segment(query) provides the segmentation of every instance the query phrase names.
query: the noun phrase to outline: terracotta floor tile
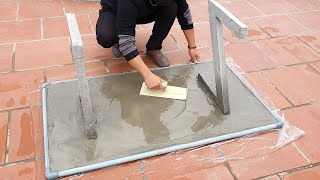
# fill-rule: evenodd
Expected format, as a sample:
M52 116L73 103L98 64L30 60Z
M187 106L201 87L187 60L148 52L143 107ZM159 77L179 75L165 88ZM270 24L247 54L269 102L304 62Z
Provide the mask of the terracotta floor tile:
M228 170L222 163L221 165L206 169L199 170L193 171L192 172L181 175L178 176L173 178L175 180L187 180L198 179L205 180L203 179L210 180L220 180L218 179L227 180L231 180L235 179L233 177ZM157 179L157 177L156 177L150 179Z
M295 64L306 62L310 62L315 61L320 59L320 54L316 53L314 50L298 39L294 37L287 37L283 38L278 38L262 40L258 41L258 43L264 51L265 50L278 64L282 65L286 65Z
M17 2L1 2L0 5L0 21L16 20L17 12Z
M68 13L83 14L87 14L96 13L101 9L100 2L87 2L79 1L67 0L63 0L65 9L66 9L67 14Z
M68 180L73 178L74 177L77 179L84 180L91 179L96 180L111 179L115 179L138 180L142 180L143 178L139 167L138 162L134 161L129 163L123 164L119 166L107 168L82 174L80 175L82 176L77 175L69 177L62 178L61 180Z
M136 33L136 43L137 49L138 49L140 54L145 54L146 52L146 45L152 33L151 30L141 30ZM175 51L180 49L177 44L174 40L169 34L166 39L163 41L162 48L162 52Z
M45 17L58 16L62 16L64 15L61 1L53 0L40 0L42 1L36 0L20 0L19 3L19 19L28 19Z
M320 162L320 150L317 144L319 144L320 140L320 123L319 118L320 120L320 114L319 110L320 108L320 104L313 104L315 105L310 105L292 109L284 111L283 112L287 120L293 125L301 129L305 132L305 135L299 139L295 142L297 145L304 153L308 158L310 160L314 163Z
M320 166L315 167L311 168L310 168L295 172L291 173L293 174L288 174L281 176L282 180L298 180L305 179L312 180L316 180L320 179Z
M317 70L319 73L320 71L320 62L316 62L318 63L312 63L311 66Z
M43 129L44 131L43 125L42 110L42 106L37 106L35 107L31 107L30 110L32 116L32 120L34 131L35 150L35 154L37 158L42 157L44 157L44 144Z
M304 1L298 0L284 0L287 2L291 4L297 8L302 11L319 10L320 10L320 2L316 0L302 0Z
M24 41L36 40L40 39L40 21L41 20L38 19L34 20L16 21L4 22L0 22L0 44L2 43L6 43Z
M74 65L66 65L68 66L53 67L49 68L46 70L47 80L48 82L61 81L66 80L77 79L76 69ZM104 62L94 62L90 63L86 63L86 68L87 76L90 77L106 75L107 73L106 68L104 64Z
M16 46L15 67L15 70L21 70L26 69L39 68L49 66L68 64L72 63L72 56L71 52L68 38L63 38L61 39L55 39L38 41L22 43L18 43Z
M44 18L43 21L43 35L44 39L62 37L68 37L69 35L67 21L65 17L56 17L52 18Z
M105 60L109 59L116 58L113 54L111 48L104 48L100 45L98 43L95 35L92 35L88 36L83 36L82 38L84 46L84 53L85 59L86 61Z
M197 2L198 3L188 4L191 6L189 6L190 8L193 20L194 23L198 23L207 22L208 24L209 20L208 4L207 2L204 4Z
M211 38L210 27L209 23L203 23L199 24L196 24L194 28L195 30L196 46L199 47L210 47L212 46L211 42ZM188 44L184 35L183 32L180 27L175 27L174 29L173 27L170 33L182 49L187 49Z
M12 72L0 75L0 111L3 110L13 109L17 108L24 107L31 105L36 105L40 103L38 95L40 95L36 91L41 85L44 81L44 77L43 70L31 70L33 71L16 72ZM36 92L30 92L34 91Z
M7 141L7 134L8 118L8 114L7 112L3 112L1 113L0 114L0 165L4 164L5 160L6 143Z
M13 44L10 44L6 45L0 45L0 72L7 72L11 71L12 67L13 48Z
M270 151L267 147L273 146L277 141L278 136L278 132L272 131L274 132L265 133L257 135L245 140L246 142L242 141L238 141L220 145L218 146L224 156L227 156L237 158L234 160L230 160L228 161L233 172L238 179L253 179L268 175L273 174L298 167L303 166L308 164L308 163L293 145L289 144L273 152Z
M281 95L279 91L276 90L275 87L270 84L265 77L262 76L261 73L255 72L253 73L245 74L244 77L256 91L264 101L268 104L270 108L280 109L284 108L289 107L291 106L289 102Z
M264 32L261 28L252 21L249 19L241 19L239 20L248 26L248 35L247 39L240 39L227 28L225 26L224 31L224 36L225 40L229 42L229 43L242 42L246 41L251 40L263 39L270 38L270 36Z
M96 24L99 16L98 13L99 12L95 13L89 15L90 17L91 24L93 29L94 29L94 34L96 34Z
M320 100L320 75L316 72L310 67L306 65L295 66L287 67L266 71L263 72L266 78L281 91L283 95L287 97L293 104L298 105L312 102Z
M43 21L43 31L44 37L45 39L52 38L65 37L69 37L68 25L67 22L66 17L56 17L52 18L44 18ZM76 16L80 32L82 35L85 34L93 34L89 20L87 15L78 15L80 16Z
M142 161L142 165L144 170L144 173L147 179L198 179L196 178L205 179L233 179L231 175L226 168L223 163L219 163L214 160L219 157L217 151L211 146L206 146L196 149L184 151L177 153L172 153L160 156L149 158Z
M110 74L115 74L129 72L134 71L134 68L124 59L117 59L113 60L109 60L105 61L105 62Z
M316 11L318 12L308 12L298 13L290 14L291 17L295 19L306 27L313 32L320 32L320 11ZM319 4L320 5L320 1ZM319 7L320 10L320 6Z
M249 17L259 16L263 15L262 12L261 12L249 4L247 1L243 0L234 0L230 1L226 0L219 0L220 4L232 13L238 18Z
M93 34L93 33L95 34L92 30L89 19L89 16L87 15L79 15L75 18L77 18L77 22L79 27L79 29L82 35L83 34Z
M227 56L232 57L235 63L241 67L243 71L247 72L249 71L253 71L265 69L268 69L276 67L277 65L263 50L259 49L259 47L252 42L245 42L247 43L230 44L225 46L226 57ZM249 53L244 53L244 52L248 52Z
M10 138L9 142L8 161L9 162L21 161L22 160L33 158L36 156L36 146L35 141L34 124L32 115L30 109L23 109L21 110L16 110L12 112L11 116L10 133L9 138Z
M19 179L34 179L41 180L45 179L44 174L44 161L33 161L29 162L21 163L15 165L3 167L0 168L1 179L2 178L5 180L9 180L14 179L12 180Z
M45 18L43 20L43 36L45 39L52 38L65 37L69 37L69 33L67 21L66 17L65 17L61 16L63 17ZM77 19L78 24L80 32L82 35L85 34L91 34L93 33L91 27L88 16L86 15L80 15L76 17Z
M165 54L168 58L171 65L182 64L186 64L190 61L190 57L187 50L182 50L184 51L178 51L166 53ZM206 48L198 48L198 51L200 55L200 61L208 61L213 60L213 56L211 52Z
M302 36L299 37L299 39L300 39L304 42L310 46L319 53L320 53L320 34L316 35Z
M262 28L264 32L273 37L283 36L292 35L296 35L303 34L311 32L310 31L296 21L285 15L271 15L273 16L261 17L251 18L252 22L253 21Z
M298 10L288 3L284 1L280 0L267 0L269 1L261 0L247 0L247 1L262 12L267 15L276 14L288 13L293 12L299 12Z

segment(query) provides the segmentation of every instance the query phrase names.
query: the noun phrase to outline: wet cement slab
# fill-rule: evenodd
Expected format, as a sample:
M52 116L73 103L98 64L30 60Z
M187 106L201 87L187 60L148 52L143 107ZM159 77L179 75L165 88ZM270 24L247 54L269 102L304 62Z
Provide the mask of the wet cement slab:
M244 130L276 123L276 119L261 103L257 98L244 87L239 79L230 70L228 73L231 115L223 115L218 108L212 101L202 84L197 81L197 74L201 73L214 90L214 84L213 62L207 62L195 65L188 65L157 70L153 71L167 81L169 85L188 88L188 99L185 101L144 96L140 96L139 93L143 80L139 74L131 73L93 78L89 82L94 113L98 116L97 132L99 137L95 140L88 140L84 130L84 125L79 98L77 81L70 81L51 84L47 85L47 111L50 167L52 171L59 171L110 160L171 146L219 136Z

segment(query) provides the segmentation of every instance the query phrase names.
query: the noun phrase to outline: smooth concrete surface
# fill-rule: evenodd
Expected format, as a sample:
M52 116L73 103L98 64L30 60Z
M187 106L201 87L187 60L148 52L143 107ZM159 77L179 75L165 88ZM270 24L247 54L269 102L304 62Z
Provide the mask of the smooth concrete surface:
M136 154L170 146L219 136L252 128L277 123L276 118L261 104L259 100L242 85L240 80L228 69L228 77L231 115L223 115L217 106L213 104L207 92L197 80L197 75L200 71L213 89L215 84L212 62L168 68L153 71L167 81L169 85L188 88L188 99L185 101L161 98L140 96L139 93L143 80L138 73L130 73L94 78L89 81L94 113L98 116L97 128L98 138L94 140L88 140L84 130L84 122L79 98L77 81L69 81L51 84L47 86L47 103L49 150L50 163L51 171L59 171Z

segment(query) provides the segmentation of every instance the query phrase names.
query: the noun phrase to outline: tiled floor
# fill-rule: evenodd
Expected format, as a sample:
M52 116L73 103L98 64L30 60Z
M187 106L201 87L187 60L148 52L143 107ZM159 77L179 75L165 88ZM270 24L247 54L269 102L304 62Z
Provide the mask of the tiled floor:
M247 179L260 178L272 180L281 179L320 179L320 152L319 147L320 137L320 9L320 0L217 0L249 26L249 37L245 40L239 40L225 29L226 52L242 70L245 74L243 75L262 98L270 105L280 110L289 122L305 131L305 136L273 152L259 156L248 157L244 159L230 160L220 163L215 160L236 153L240 158L248 155L237 151L240 144L235 142L213 146L155 157L129 163L116 167L91 172L73 177L83 179L236 179ZM69 46L68 31L64 13L69 12L76 13L84 44L84 51L88 76L96 76L126 72L133 70L124 59L115 58L110 49L105 49L97 44L94 32L100 6L95 2L81 2L77 0L0 0L0 177L6 179L44 179L44 166L43 131L41 113L41 101L39 88L42 83L76 78L75 70ZM189 0L194 19L197 42L202 61L212 60L211 42L207 6L207 0ZM173 64L186 64L189 59L186 46L186 41L176 22L164 44L163 50ZM137 45L141 54L145 53L145 45L151 33L152 25L137 25ZM255 136L255 138L276 139L279 135L276 131ZM267 145L258 140L253 140L247 148L258 148ZM143 58L149 68L157 66L144 54Z

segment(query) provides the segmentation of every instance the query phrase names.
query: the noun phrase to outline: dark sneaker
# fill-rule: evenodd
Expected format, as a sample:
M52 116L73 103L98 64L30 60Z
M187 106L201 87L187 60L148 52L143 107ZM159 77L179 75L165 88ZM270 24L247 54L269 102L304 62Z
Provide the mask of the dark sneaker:
M119 51L119 46L117 42L116 44L112 46L112 51L115 57L120 58L118 57L122 57L122 54L120 50Z
M159 50L150 50L145 53L148 55L151 59L152 57L153 62L157 64L160 67L166 67L170 66L170 64L168 58Z

